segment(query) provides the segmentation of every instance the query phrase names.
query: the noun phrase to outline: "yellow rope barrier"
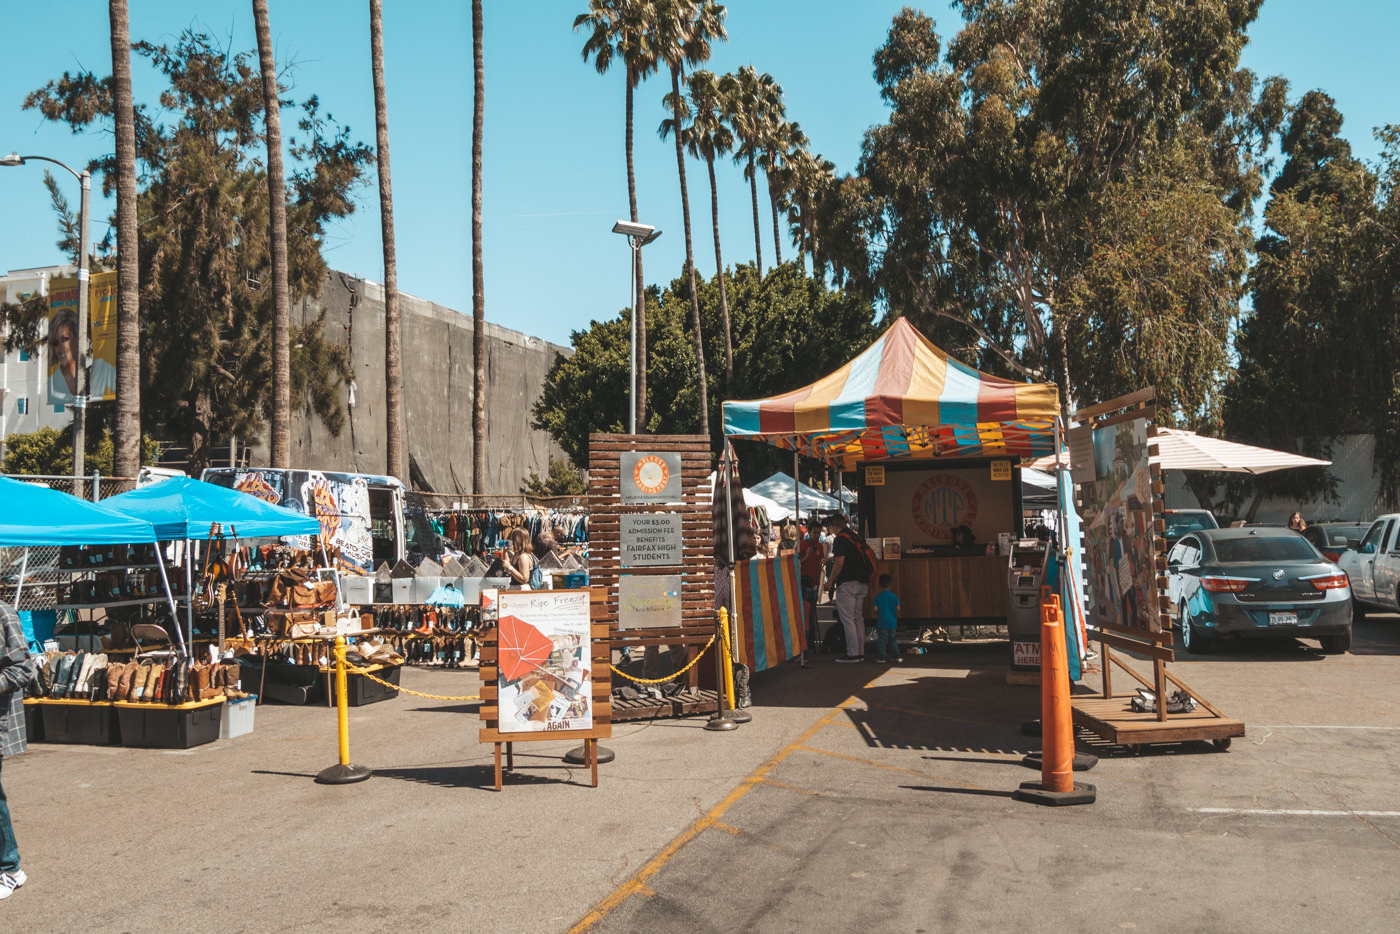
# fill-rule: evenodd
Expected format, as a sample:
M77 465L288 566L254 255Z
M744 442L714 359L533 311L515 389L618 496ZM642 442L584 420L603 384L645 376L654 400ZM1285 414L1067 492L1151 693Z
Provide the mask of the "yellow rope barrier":
M359 674L381 685L388 687L405 694L430 699L454 701L465 701L482 700L481 696L450 696L429 694L410 690L388 681L378 678L369 671L358 667L346 661L346 670Z
M621 671L615 666L609 665L612 672L635 683L642 684L659 684L671 681L686 673L698 663L707 651L714 643L716 638L713 634L709 641L694 658L683 668L666 677L657 679L643 679L634 677Z

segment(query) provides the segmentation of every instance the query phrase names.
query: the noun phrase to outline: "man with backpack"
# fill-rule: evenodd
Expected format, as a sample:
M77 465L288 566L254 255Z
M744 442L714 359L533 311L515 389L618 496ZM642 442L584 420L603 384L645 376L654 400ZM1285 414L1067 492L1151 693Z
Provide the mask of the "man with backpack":
M869 590L869 581L876 568L870 548L857 532L849 527L845 516L839 513L828 520L828 527L833 533L833 550L834 558L828 590L833 593L846 640L846 654L835 659L838 663L856 663L864 660L866 633L863 605Z

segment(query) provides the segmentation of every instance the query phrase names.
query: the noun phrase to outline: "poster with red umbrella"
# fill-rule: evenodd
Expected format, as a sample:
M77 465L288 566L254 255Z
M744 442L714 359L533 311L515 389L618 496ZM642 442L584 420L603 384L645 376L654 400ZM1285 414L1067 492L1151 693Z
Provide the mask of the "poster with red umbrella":
M498 661L499 733L580 730L592 728L592 691L589 667L590 621L588 594L582 591L504 591L499 594Z

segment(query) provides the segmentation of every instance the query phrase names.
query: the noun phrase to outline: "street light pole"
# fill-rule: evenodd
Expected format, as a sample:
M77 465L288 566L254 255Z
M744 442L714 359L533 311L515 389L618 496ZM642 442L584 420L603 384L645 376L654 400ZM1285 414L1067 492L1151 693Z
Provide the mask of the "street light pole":
M24 165L28 160L40 160L58 165L79 180L81 187L79 218L80 248L78 268L78 316L75 342L77 355L75 397L73 405L73 469L75 480L74 494L82 496L80 479L85 475L85 418L88 399L90 356L89 324L90 304L90 241L89 228L91 177L87 169L79 173L61 161L43 156L19 156L16 152L0 158L0 166Z
M638 271L640 267L641 248L657 239L663 233L650 225L620 220L615 223L612 230L627 237L632 254L631 271L632 311L630 337L629 394L628 433L634 436L637 432L636 420L637 404L637 353L639 306L640 293L638 285Z

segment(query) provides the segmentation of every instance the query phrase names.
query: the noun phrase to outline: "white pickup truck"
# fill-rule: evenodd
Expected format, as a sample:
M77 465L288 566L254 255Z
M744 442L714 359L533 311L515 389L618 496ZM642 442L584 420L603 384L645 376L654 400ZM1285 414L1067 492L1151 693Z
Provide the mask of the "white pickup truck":
M1366 533L1355 548L1350 547L1340 554L1337 564L1347 573L1353 596L1354 615L1359 618L1369 609L1400 610L1400 514L1388 514L1375 519Z

